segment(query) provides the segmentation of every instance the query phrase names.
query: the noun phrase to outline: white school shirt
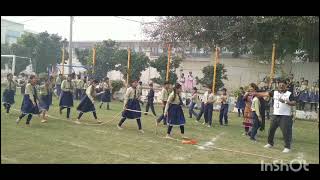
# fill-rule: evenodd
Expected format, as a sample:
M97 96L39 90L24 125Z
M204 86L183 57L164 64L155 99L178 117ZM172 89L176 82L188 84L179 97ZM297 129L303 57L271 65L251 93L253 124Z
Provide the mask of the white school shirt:
M292 111L291 109L292 107L285 103L282 103L278 100L281 99L282 99L286 101L291 101L293 100L293 96L291 92L289 91L283 92L285 93L281 93L278 91L274 91L270 93L270 96L272 96L274 100L274 109L273 114L276 115L281 115L290 116L292 115Z

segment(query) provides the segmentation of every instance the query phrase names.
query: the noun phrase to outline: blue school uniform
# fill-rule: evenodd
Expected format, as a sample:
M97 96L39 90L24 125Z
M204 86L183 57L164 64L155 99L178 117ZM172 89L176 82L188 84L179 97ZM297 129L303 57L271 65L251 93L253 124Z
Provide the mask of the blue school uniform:
M25 95L24 95L21 107L21 112L24 114L39 114L39 108L37 103L38 99L36 87L31 85L29 82L26 86L26 88ZM36 103L35 105L32 103L31 98L33 98L33 99Z
M66 107L68 108L73 107L73 87L74 87L72 82L68 82L67 80L64 80L61 85L61 89L62 89L59 105L61 107Z
M245 102L243 98L243 95L240 95L237 100L236 104L236 108L240 109L244 109L245 107Z
M168 112L167 121L170 127L171 126L177 125L180 126L185 124L185 119L183 111L181 106L183 105L182 100L180 96L181 95L176 94L176 99L173 100L174 95L173 91L169 96L168 101L166 105L166 112Z
M141 111L141 109L140 105L139 100L138 100L140 96L139 97L139 92L138 90L131 87L127 90L125 97L125 101L124 104L125 104L127 109L135 110L137 111ZM122 116L131 119L140 119L141 117L141 112L136 112L125 110L124 112L123 110Z
M52 103L52 94L50 90L50 87L45 87L45 85L44 85L39 88L41 88L40 90L40 94L39 107L40 111L43 110L44 110L48 111L50 106Z
M318 89L317 89L314 87L312 87L312 89L310 93L310 103L319 103L319 93Z
M77 108L78 111L84 113L90 112L94 112L96 111L95 107L93 103L93 96L94 98L96 94L95 93L94 87L91 84L86 91L85 95L82 98Z
M10 81L9 80L8 85L4 90L2 98L2 103L5 104L10 104L10 105L14 104L15 100L14 102L15 91L16 89L16 83L14 81Z

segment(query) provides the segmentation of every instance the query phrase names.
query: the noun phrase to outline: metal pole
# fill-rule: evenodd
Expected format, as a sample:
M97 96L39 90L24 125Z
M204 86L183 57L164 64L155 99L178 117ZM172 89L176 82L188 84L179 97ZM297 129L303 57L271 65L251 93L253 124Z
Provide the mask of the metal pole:
M168 57L167 68L166 77L166 81L169 81L169 77L170 67L171 51L171 46L169 43L168 48Z
M16 58L15 54L13 57L12 68L12 73L14 76L15 70Z
M70 34L69 49L69 74L72 74L72 28L73 20L73 16L70 16Z

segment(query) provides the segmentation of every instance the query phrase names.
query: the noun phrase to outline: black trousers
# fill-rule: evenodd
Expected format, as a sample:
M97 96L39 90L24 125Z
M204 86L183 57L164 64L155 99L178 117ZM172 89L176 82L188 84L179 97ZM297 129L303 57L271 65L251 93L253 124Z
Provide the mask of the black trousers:
M148 101L146 107L146 112L150 111L149 110L149 106L150 107L152 112L154 116L156 116L155 109L154 110L154 105L153 101Z
M205 108L205 106L203 102L201 102L201 106L200 111L197 118L198 122L200 120L202 115L203 115Z
M139 131L140 130L142 129L141 120L140 119L136 119ZM126 119L126 117L122 117L119 123L118 122L118 126L120 126L121 128L121 126L124 122Z
M277 115L273 115L273 117L271 121L270 130L269 128L268 142L270 145L274 145L274 136L276 131L279 126L282 132L285 144L285 148L289 148L290 150L292 138L292 124L293 126L292 116Z
M157 120L158 123L162 121L162 119L165 126L167 124L166 119L165 115L164 117L164 113L165 107L167 102L165 102L162 110L162 114Z
M28 114L28 118L27 116L26 124L30 124L30 122L32 119L33 115L32 114ZM21 114L19 117L19 119L21 119L25 116L27 115L27 114Z
M67 118L71 117L70 116L70 114L71 108L65 107L60 107L60 111L61 111L66 108L67 108Z

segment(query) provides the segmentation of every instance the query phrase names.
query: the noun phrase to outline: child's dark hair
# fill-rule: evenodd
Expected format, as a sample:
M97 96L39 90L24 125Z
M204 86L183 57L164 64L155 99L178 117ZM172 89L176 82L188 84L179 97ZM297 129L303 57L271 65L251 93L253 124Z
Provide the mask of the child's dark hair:
M12 76L12 73L8 73L7 75L7 79L9 76Z
M257 85L254 83L250 83L249 87L250 86L251 87L256 91L259 89Z
M32 75L29 76L30 81L31 80L35 78L36 76L32 74Z
M99 83L99 81L95 79L91 82L97 84Z
M165 81L164 84L165 85L170 84L169 81Z
M226 88L222 88L222 92L223 91L227 92L227 89Z
M181 88L181 84L177 83L176 83L173 89L174 94L173 101L175 101L176 95L176 90Z

